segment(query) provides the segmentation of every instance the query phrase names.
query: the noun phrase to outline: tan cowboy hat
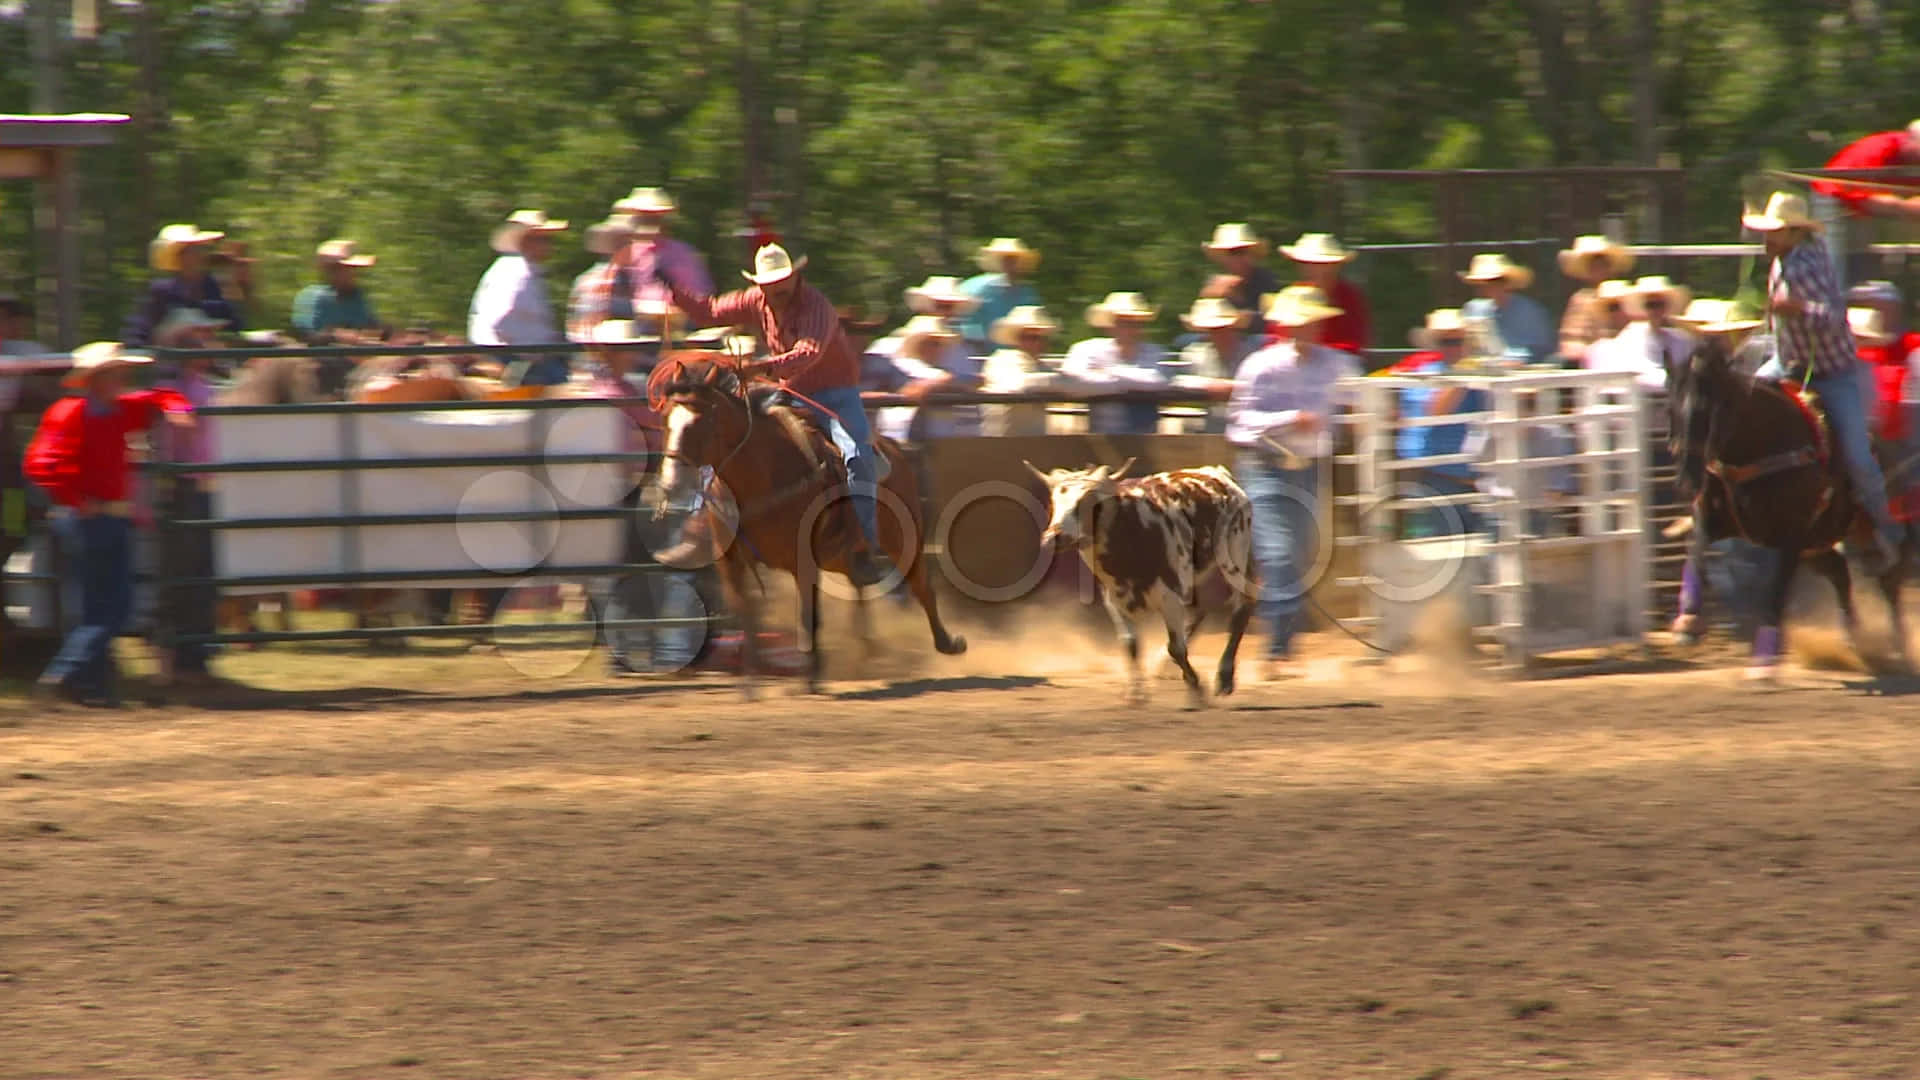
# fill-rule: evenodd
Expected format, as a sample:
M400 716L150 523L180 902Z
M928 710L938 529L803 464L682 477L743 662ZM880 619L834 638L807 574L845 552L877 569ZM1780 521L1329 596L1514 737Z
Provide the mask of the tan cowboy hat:
M1042 306L1024 305L1014 308L1004 317L994 321L990 330L990 336L995 343L1007 347L1017 347L1021 333L1031 330L1040 330L1052 335L1061 329L1059 325Z
M179 271L179 251L184 247L208 244L224 238L225 232L202 230L192 224L171 224L162 228L150 245L149 250L150 265L157 271L168 273Z
M1102 301L1089 306L1085 313L1086 322L1092 327L1102 329L1111 328L1117 320L1151 320L1157 316L1158 309L1149 304L1141 293L1135 292L1114 292L1108 294Z
M316 250L316 260L323 264L333 264L356 269L370 268L376 264L377 257L358 254L356 242L348 239L332 239L321 244Z
M1633 285L1631 291L1623 298L1623 307L1630 316L1637 318L1644 316L1646 299L1655 296L1664 296L1669 314L1682 311L1691 303L1692 295L1690 288L1672 283L1665 275L1642 276Z
M1305 233L1294 245L1282 245L1281 252L1296 262L1322 264L1343 264L1352 260L1356 254L1342 246L1332 234L1322 233Z
M1771 195L1762 213L1746 213L1741 219L1743 227L1760 232L1770 232L1794 228L1805 228L1818 232L1824 230L1824 225L1811 217L1806 200L1800 196L1791 192L1777 191Z
M1633 284L1623 279L1609 279L1599 283L1595 289L1596 298L1603 302L1623 302L1633 292Z
M1506 255L1499 253L1483 253L1473 257L1467 270L1459 274L1461 280L1472 283L1506 279L1512 289L1521 290L1528 288L1534 280L1533 271L1512 262Z
M638 225L633 217L623 214L615 214L586 228L583 239L586 250L593 254L610 255L617 251L625 240L636 234Z
M1441 335L1452 335L1464 338L1466 331L1466 324L1460 310L1456 308L1445 308L1432 310L1427 314L1424 326L1415 328L1410 334L1411 343L1420 349L1433 350L1440 348L1439 339Z
M658 340L653 336L639 334L636 320L604 320L592 328L591 343L605 345L637 344Z
M1264 256L1268 249L1267 242L1257 236L1247 223L1224 223L1216 226L1209 241L1202 244L1203 250L1213 253L1251 249Z
M1321 289L1309 285L1295 285L1283 289L1275 295L1265 314L1267 320L1284 327L1297 327L1336 317L1344 313L1343 309L1331 305Z
M199 308L182 306L172 309L151 333L152 344L162 348L171 346L181 335L194 330L222 328L228 324L224 321L210 317Z
M563 220L552 220L541 210L517 210L502 224L496 227L491 237L493 250L503 254L516 254L523 237L529 233L556 233L566 231L570 222Z
M1002 268L1001 263L1004 258L1012 256L1021 260L1021 273L1031 272L1041 261L1040 251L1030 247L1017 237L998 237L978 250L977 259L980 266L989 273L998 273Z
M957 305L961 311L970 312L979 306L979 301L961 291L959 278L950 276L931 276L918 286L906 288L903 295L910 309L919 314L932 314L939 304Z
M1847 313L1849 328L1858 345L1869 346L1878 346L1887 344L1893 340L1893 336L1887 329L1884 313L1879 308L1865 307L1849 307Z
M62 385L71 388L83 386L97 372L124 365L136 365L152 363L152 358L144 354L128 352L117 342L98 341L74 349L70 354L72 366L70 371L62 377Z
M1737 318L1738 306L1735 301L1723 299L1697 298L1690 302L1682 313L1674 318L1675 322L1691 327L1696 333L1705 334L1733 333L1757 328L1763 324L1762 320L1755 318Z
M773 284L783 280L804 269L808 262L808 256L803 256L796 262L781 245L769 244L756 251L754 258L754 271L741 271L745 279L758 285Z
M1563 272L1569 276L1578 277L1583 266L1589 265L1596 259L1607 261L1607 274L1623 273L1633 265L1636 257L1622 245L1616 243L1603 235L1584 235L1576 238L1571 248L1558 252L1558 263Z
M944 319L935 315L921 314L909 319L899 330L900 348L903 352L921 340L948 341L958 341L962 335Z
M635 187L629 193L614 204L613 209L617 214L669 214L677 212L677 202L661 188L655 187Z
M1224 298L1201 297L1195 300L1187 313L1181 314L1181 321L1188 329L1196 331L1231 328L1244 328L1251 320L1251 313L1240 309Z

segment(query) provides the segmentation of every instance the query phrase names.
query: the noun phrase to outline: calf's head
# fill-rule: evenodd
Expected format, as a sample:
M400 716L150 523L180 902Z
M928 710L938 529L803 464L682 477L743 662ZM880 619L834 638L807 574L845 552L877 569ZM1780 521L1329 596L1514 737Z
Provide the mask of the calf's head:
M1135 459L1130 458L1117 469L1111 470L1104 465L1078 470L1059 469L1043 472L1026 461L1022 463L1049 488L1050 520L1041 537L1042 545L1070 549L1093 541L1093 524L1099 503L1116 495L1118 481L1133 464Z

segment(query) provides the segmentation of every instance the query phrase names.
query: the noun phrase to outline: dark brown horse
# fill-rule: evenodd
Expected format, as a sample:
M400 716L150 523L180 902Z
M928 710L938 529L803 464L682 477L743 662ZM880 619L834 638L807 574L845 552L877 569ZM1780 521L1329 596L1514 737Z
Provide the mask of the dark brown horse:
M1675 374L1670 399L1672 444L1681 492L1691 499L1693 514L1688 561L1683 573L1680 612L1671 629L1682 642L1697 642L1703 630L1701 572L1708 544L1736 537L1778 553L1773 578L1762 597L1749 677L1771 677L1781 654L1781 628L1792 575L1803 562L1834 585L1850 639L1856 627L1851 571L1837 546L1844 542L1870 542L1871 521L1857 509L1845 470L1833 459L1832 439L1818 432L1807 410L1779 385L1739 373L1722 343L1709 339ZM1903 548L1899 561L1876 581L1890 610L1900 663L1907 664L1906 635L1900 607L1900 589L1911 551Z
M711 352L687 351L664 354L649 380L649 400L669 427L659 482L662 496L678 502L698 490L701 467L711 468L737 509L737 519L719 557L721 576L745 634L746 691L751 697L759 615L757 565L792 573L798 586L801 645L808 658L808 689L817 691L823 656L818 640L820 573L844 573L858 536L838 458L824 434L785 403L777 385L743 383L733 363ZM900 445L878 436L873 446L890 467L878 493L879 540L926 616L936 650L951 656L966 651L964 638L948 633L940 617L924 554L927 531L916 474ZM864 635L864 592L856 590Z

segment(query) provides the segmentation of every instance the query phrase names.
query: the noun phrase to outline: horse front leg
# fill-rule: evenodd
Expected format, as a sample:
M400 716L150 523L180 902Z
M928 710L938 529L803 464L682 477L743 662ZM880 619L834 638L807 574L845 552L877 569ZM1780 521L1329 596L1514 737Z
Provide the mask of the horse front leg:
M1783 647L1783 625L1790 584L1800 561L1800 553L1782 550L1764 600L1759 627L1756 632L1749 664L1744 674L1748 680L1769 681L1776 677Z
M753 701L758 698L757 673L760 661L758 643L760 597L750 586L751 568L744 557L730 550L720 564L722 581L732 610L736 615L742 635L741 652L741 687L744 700Z
M1804 558L1806 565L1827 580L1835 591L1848 641L1858 655L1861 651L1857 639L1858 623L1857 612L1853 594L1852 576L1846 559L1836 549L1827 549Z

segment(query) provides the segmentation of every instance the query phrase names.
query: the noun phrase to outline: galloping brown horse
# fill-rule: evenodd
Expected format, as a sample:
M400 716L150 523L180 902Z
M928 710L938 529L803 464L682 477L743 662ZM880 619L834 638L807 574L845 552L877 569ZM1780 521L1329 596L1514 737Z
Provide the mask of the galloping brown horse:
M721 576L745 632L746 693L752 696L760 600L750 581L762 565L793 574L798 588L801 644L808 658L808 688L817 692L823 657L818 641L820 572L844 573L858 533L847 499L843 470L826 436L781 402L777 385L744 383L733 364L711 352L687 351L664 354L649 379L649 402L667 421L668 433L658 485L666 499L684 499L698 487L700 468L710 467L738 508L737 525L720 555ZM879 540L926 616L936 650L949 656L965 652L966 642L943 626L924 556L926 529L916 474L900 445L876 436L873 447L890 468L879 492Z

